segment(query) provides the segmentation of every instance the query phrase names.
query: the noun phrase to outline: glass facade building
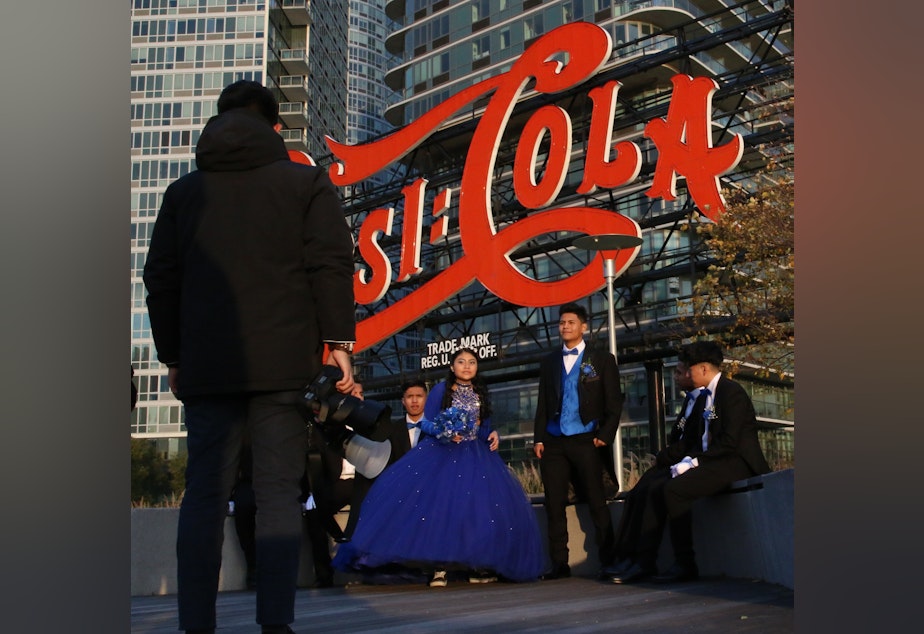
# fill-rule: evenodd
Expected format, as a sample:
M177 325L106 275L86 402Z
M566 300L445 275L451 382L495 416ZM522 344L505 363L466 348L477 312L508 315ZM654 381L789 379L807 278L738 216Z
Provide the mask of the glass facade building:
M385 84L387 70L396 64L396 60L385 48L386 37L396 26L384 13L385 0L350 0L349 4L348 91L346 138L337 140L352 145L385 135L396 128L384 118L386 110L399 96ZM394 170L385 170L360 184L366 191L385 186L399 176Z
M394 59L385 49L385 41L393 23L384 13L385 0L350 0L349 25L348 114L346 142L350 144L360 143L387 133L395 128L383 118L386 109L398 96L385 85L385 76Z

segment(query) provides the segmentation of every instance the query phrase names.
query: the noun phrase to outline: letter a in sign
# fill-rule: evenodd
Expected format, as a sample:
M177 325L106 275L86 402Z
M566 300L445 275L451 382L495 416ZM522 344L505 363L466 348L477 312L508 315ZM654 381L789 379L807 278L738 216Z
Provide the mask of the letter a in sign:
M685 177L690 194L703 214L715 222L724 211L725 205L720 189L719 177L737 165L743 153L743 141L740 135L734 134L730 142L717 148L712 148L711 99L718 86L712 78L702 77L692 78L686 75L676 75L671 79L674 87L666 119L654 119L646 125L645 134L658 147L658 158L651 188L646 193L650 198L676 199L676 178L678 174Z

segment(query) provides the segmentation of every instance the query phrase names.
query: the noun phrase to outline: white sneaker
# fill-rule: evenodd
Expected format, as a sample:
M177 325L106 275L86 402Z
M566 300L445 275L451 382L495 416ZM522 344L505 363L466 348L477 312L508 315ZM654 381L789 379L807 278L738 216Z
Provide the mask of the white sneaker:
M447 572L443 570L439 570L434 572L433 576L429 583L429 587L443 587L447 586Z
M474 572L469 575L469 582L473 584L483 584L496 582L498 577L490 571L480 570Z

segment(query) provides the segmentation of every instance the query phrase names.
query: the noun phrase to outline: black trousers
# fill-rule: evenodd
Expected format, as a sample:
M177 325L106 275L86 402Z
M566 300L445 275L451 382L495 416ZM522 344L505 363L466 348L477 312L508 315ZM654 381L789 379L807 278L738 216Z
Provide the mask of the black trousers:
M644 567L654 570L665 524L667 523L676 562L689 568L696 564L693 543L691 507L696 500L718 493L734 481L754 475L743 458L735 455L730 457L707 461L675 478L671 478L668 469L668 477L652 483L649 488L639 538L639 563Z
M623 504L621 516L615 532L615 559L620 560L628 558L633 559L638 559L639 542L645 510L651 493L651 487L663 485L671 477L669 467L659 467L655 466L645 471L641 477L627 494Z
M235 510L234 517L235 528L239 543L245 557L248 577L256 571L256 548L255 543L256 521L256 505L252 482L252 465L248 464L245 468L242 463L240 476L234 488L232 498ZM249 448L242 453L242 462L251 461Z
M342 479L323 469L321 456L314 452L309 452L307 485L303 487L303 497L313 494L316 507L304 513L304 524L311 546L316 582L333 582L334 571L331 565L331 560L328 535L339 540L345 535L334 516L351 501L353 486L353 479Z
M216 604L227 501L237 478L244 434L249 434L253 455L253 484L256 506L257 606L256 622L260 624L288 624L294 620L294 603L298 571L302 515L299 500L301 478L304 472L307 449L306 423L295 407L301 396L299 391L188 398L184 401L187 431L188 461L186 472L186 491L180 508L177 543L179 630L216 627Z
M346 526L344 533L347 538L351 538L357 525L361 507L366 495L374 482L374 479L370 479L358 473L354 476L350 505L350 509Z
M566 509L569 485L573 481L578 497L587 502L595 531L595 540L601 565L606 566L613 562L614 550L614 537L612 519L606 504L602 475L603 471L599 453L593 442L593 433L586 433L573 436L548 437L540 463L540 472L545 492L545 507L548 524L549 553L553 566L568 564L569 559Z

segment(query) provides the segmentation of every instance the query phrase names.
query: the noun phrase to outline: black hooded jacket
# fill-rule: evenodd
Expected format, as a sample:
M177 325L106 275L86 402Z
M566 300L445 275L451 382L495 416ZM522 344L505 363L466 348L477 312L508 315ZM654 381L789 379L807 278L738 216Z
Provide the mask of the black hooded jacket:
M205 127L196 148L197 170L178 179L167 188L153 232L144 273L151 327L160 362L180 368L178 396L302 389L320 371L323 340L350 341L355 339L352 238L335 188L324 170L290 161L282 138L258 115L248 109L235 109L212 118Z

